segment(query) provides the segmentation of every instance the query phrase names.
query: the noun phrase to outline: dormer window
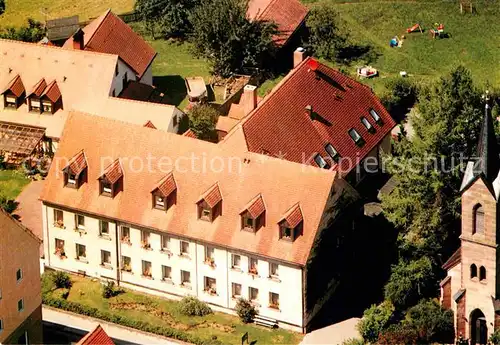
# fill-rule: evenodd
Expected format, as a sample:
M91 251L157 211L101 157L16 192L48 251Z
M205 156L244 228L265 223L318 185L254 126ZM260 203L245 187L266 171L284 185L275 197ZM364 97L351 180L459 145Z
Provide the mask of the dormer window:
M367 118L363 117L360 118L361 122L366 129L370 132L372 132L374 129L370 122L369 122Z
M30 112L41 113L42 111L41 100L40 98L47 86L47 84L44 78L42 78L34 87L27 97L27 101L28 109Z
M218 184L215 184L205 193L197 203L198 209L198 219L213 222L222 212L222 198Z
M78 189L85 180L86 176L87 162L83 151L81 151L71 159L68 165L63 169L64 177L64 186L67 187L74 188Z
M314 160L318 167L326 169L329 169L330 166L329 165L326 161L320 154L316 154L314 158Z
M351 138L358 146L362 146L364 143L363 139L360 135L356 130L357 129L352 129L348 132Z
M6 89L3 93L4 99L4 108L11 108L16 109L23 103L23 99L25 94L25 89L21 79L19 75L16 75L10 82Z
M325 151L326 151L333 161L338 162L340 156L335 148L329 143L325 146Z
M254 232L258 231L264 224L265 220L265 207L263 199L261 195L259 195L251 201L240 214L241 215L242 229L243 230Z
M161 210L167 210L176 203L176 184L172 172L160 181L152 192L153 202L153 208Z
M381 124L382 122L380 115L373 109L369 109L371 110L369 112L371 116L375 122Z
M41 113L53 114L60 108L62 108L62 98L61 93L56 81L54 80L46 87L43 93L40 98L41 104Z
M123 176L123 172L119 160L117 159L109 166L106 169L101 177L99 177L99 181L100 195L110 197L112 198L120 191L121 183Z
M289 210L278 224L279 226L279 239L292 242L298 237L302 234L303 218L300 206L297 204Z

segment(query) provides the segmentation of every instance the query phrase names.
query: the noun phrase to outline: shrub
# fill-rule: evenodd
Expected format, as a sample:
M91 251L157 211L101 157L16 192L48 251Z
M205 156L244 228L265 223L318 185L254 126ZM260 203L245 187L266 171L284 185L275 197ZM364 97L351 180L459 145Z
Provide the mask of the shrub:
M189 126L194 132L199 139L204 140L216 142L217 140L216 124L219 116L218 110L209 105L196 105L188 114Z
M119 295L120 290L115 287L115 285L114 281L108 281L107 283L103 285L102 294L103 297L107 299L116 296L118 293Z
M72 285L72 282L70 276L65 272L61 271L57 271L53 273L53 281L56 288L62 289L60 288L70 289Z
M418 337L415 330L400 324L396 325L390 325L387 329L382 331L379 336L377 343L377 345L416 345Z
M208 304L197 299L196 297L189 296L184 298L179 302L180 312L183 314L189 316L204 316L212 313L212 311Z
M343 345L365 345L365 343L362 339L354 338L349 338L351 339L344 340L342 344Z
M236 311L242 322L247 323L251 323L254 319L257 314L257 312L254 306L247 300L243 298L239 298L236 305Z
M373 305L369 309L365 310L362 320L358 324L357 328L364 340L368 342L375 343L379 338L379 334L389 325L395 309L391 302L385 301L378 305Z
M421 300L418 304L411 308L406 313L405 319L402 322L405 327L414 331L414 333L418 335L418 343L452 343L455 337L454 329L453 312L442 308L436 300Z
M489 339L489 343L490 342L494 345L500 345L500 329L496 329L492 334Z

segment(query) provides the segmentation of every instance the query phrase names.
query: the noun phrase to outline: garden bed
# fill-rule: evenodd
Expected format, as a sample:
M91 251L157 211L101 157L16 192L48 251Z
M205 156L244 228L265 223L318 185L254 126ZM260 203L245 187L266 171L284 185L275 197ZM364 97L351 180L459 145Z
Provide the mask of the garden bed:
M71 275L73 284L66 299L63 298L64 289L55 289L49 274L44 274L42 281L42 292L44 304L53 307L93 317L118 324L196 344L237 344L241 342L241 336L248 331L250 341L257 341L257 344L298 344L302 338L301 334L280 329L272 330L241 322L237 317L227 314L215 312L205 316L187 316L180 313L179 308L180 302L161 298L144 294L127 289L113 297L106 299L102 296L102 285L98 280Z

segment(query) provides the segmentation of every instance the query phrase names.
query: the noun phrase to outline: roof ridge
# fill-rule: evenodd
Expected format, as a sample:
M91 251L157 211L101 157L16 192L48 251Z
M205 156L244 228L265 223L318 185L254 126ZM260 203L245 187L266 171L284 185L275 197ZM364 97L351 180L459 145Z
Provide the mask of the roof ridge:
M258 13L254 20L258 20L262 17L263 17L265 12L266 14L269 10L272 4L279 0L270 0L267 5L263 10L263 11Z
M112 13L110 8L108 8L105 12L88 24L86 26L90 25L93 21L98 20L101 16L104 18L102 18L93 32L90 36L87 42L88 43L84 45L86 46L89 45L91 41L94 37L97 32L101 27L103 23L106 19L108 17L109 13Z
M147 104L151 106L165 107L174 108L178 109L177 106L170 104L161 103L149 102L137 100L122 98L118 97L108 96L109 99L111 99L115 100L119 102L128 102L142 104Z

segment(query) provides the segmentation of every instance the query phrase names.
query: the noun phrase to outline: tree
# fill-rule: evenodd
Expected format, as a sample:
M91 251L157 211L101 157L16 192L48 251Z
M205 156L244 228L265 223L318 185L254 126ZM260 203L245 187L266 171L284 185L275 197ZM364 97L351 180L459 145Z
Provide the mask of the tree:
M193 31L191 39L194 45L194 50L197 55L207 59L211 62L212 74L227 77L234 72L238 72L244 67L261 68L265 67L265 62L273 57L276 49L273 40L273 35L277 33L275 24L263 21L251 21L246 17L247 7L247 2L243 0L210 0L195 9L192 18Z
M204 140L211 141L215 142L217 140L216 125L219 114L216 109L209 105L198 105L193 108L188 114L189 122L189 128L195 132L197 138Z
M254 305L249 301L243 298L239 298L237 302L236 307L236 311L242 322L247 323L251 323L254 319L257 314L257 311Z
M399 183L391 194L381 197L385 216L400 230L399 243L401 255L407 259L427 256L436 263L451 255L456 246L456 232L459 228L460 202L460 188L462 173L467 160L474 152L478 139L483 112L479 90L474 85L470 72L462 67L458 67L432 87L420 89L416 110L411 113L409 120L413 129L412 138L404 138L394 145L394 154L386 157L384 163L389 173L396 176Z
M336 59L341 49L346 47L348 40L348 34L343 28L340 16L333 6L326 4L312 8L306 22L306 26L308 30L308 42L306 45L308 49L313 51L315 56L332 61Z
M375 343L378 339L380 334L383 330L389 326L394 313L395 309L390 301L385 301L378 305L373 305L368 309L364 311L363 317L358 324L357 328L359 332L363 338L366 342Z
M398 264L392 267L391 275L384 289L385 299L389 301L399 310L405 310L409 307L415 305L420 299L435 295L438 287L436 278L433 271L434 269L431 260L427 257L423 257L417 260L412 260L408 262L400 260Z
M408 310L402 323L407 328L413 330L418 337L418 343L422 344L441 343L449 344L453 343L454 337L454 330L453 311L442 308L436 300L421 300L418 304Z
M0 0L0 15L4 13L5 11L5 0Z
M27 26L23 26L18 28L14 27L8 27L0 32L0 38L7 39L22 41L27 42L38 42L45 37L45 29L42 23L30 18L28 20Z
M188 34L192 32L191 15L193 10L200 2L200 0L137 0L135 4L136 13L139 15L154 38L156 29L162 36L168 38L172 37L177 38L185 38Z

